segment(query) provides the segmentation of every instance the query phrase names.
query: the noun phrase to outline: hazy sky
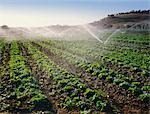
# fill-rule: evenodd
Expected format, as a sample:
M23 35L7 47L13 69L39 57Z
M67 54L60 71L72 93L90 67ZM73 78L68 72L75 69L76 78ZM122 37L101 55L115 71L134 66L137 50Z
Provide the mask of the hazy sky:
M71 25L82 24L98 20L108 15L109 14L123 12L129 11L131 10L148 9L150 4L149 4L148 0L0 0L0 25L7 24L5 25L12 26L20 26L24 27L39 26L45 26L59 24L65 25L66 24Z

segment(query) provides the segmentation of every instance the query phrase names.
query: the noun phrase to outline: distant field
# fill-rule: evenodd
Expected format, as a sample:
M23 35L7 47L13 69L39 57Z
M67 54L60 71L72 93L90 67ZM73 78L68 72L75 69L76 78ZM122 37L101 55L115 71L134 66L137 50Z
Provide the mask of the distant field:
M0 112L19 112L23 113L36 112L40 113L42 111L48 114L48 113L69 114L89 114L87 113L98 114L101 112L110 113L135 113L148 114L150 85L149 71L150 65L150 39L148 34L126 33L115 35L107 45L102 44L96 40L78 40L74 41L58 40L22 41L13 40L15 41L7 41L1 38L0 43Z

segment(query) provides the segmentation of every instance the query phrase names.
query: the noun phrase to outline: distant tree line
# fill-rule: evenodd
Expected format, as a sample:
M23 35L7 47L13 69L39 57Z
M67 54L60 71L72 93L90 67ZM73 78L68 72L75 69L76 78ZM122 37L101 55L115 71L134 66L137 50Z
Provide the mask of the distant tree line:
M6 25L2 25L1 28L4 29L8 29L8 26Z
M122 13L108 15L108 17L113 17L118 15L131 14L144 14L142 13L146 14L150 14L150 10L132 10L129 12L120 12Z

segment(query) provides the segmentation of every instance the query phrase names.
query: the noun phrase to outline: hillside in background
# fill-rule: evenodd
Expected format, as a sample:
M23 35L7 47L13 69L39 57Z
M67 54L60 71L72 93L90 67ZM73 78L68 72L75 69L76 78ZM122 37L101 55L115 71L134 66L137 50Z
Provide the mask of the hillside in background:
M150 10L146 10L140 11L140 10L138 11L132 11L124 13L121 13L108 15L108 17L101 19L101 20L90 23L91 25L104 28L128 28L139 22L147 21L148 22L150 18Z

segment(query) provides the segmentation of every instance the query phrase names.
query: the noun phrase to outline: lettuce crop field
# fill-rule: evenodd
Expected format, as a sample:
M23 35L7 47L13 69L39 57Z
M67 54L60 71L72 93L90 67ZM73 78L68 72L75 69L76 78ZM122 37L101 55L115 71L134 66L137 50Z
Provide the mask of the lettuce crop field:
M23 41L21 40L7 41L1 37L0 42L0 112L5 113L23 113L56 114L101 114L106 113L114 114L112 113L137 114L148 114L149 109L150 87L149 66L150 68L150 39L148 34L127 33L125 34L116 34L108 44L102 44L96 40L74 40L70 41L66 40L29 40Z

